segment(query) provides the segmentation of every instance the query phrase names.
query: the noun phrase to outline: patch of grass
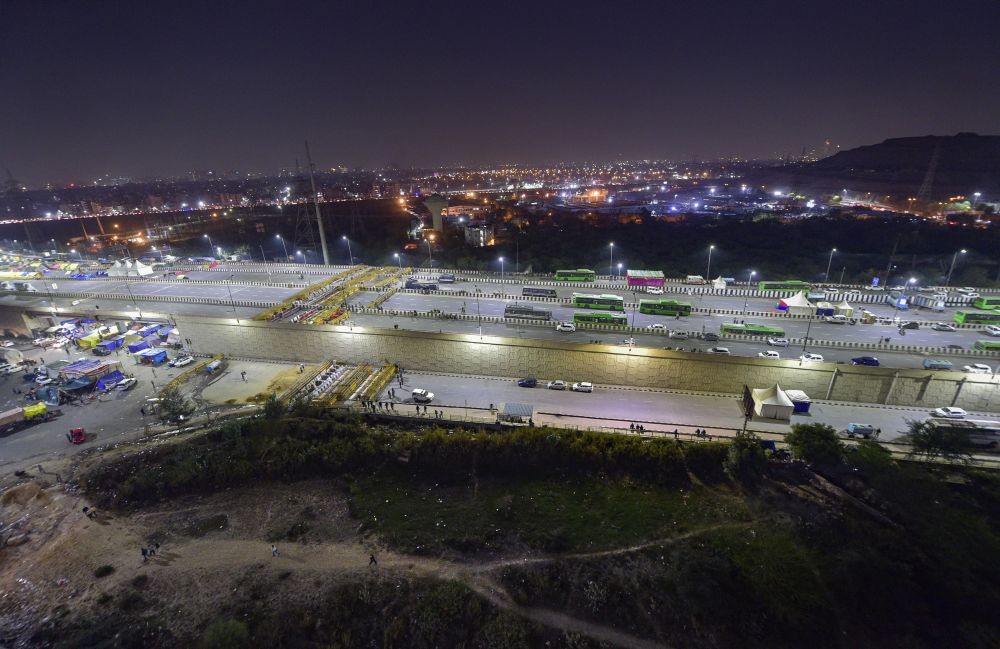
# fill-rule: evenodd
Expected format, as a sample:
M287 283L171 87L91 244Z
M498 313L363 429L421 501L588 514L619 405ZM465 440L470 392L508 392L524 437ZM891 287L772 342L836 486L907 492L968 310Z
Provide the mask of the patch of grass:
M106 564L99 567L94 571L94 576L97 578L102 578L110 575L115 572L115 567Z
M411 552L435 553L450 549L464 552L501 551L518 543L549 552L581 551L623 546L677 534L697 526L750 518L742 498L725 492L698 488L685 489L655 486L623 480L614 481L581 477L541 480L481 480L477 489L471 484L447 486L413 478L395 470L383 470L352 484L354 514L393 545Z
M133 578L130 583L134 588L139 589L143 588L147 585L149 580L148 575L144 574L140 574Z
M269 532L267 536L267 541L272 543L278 541L295 541L302 540L311 528L305 523L301 521L297 521L286 529L273 531Z
M184 529L184 534L192 537L199 538L212 531L225 530L228 526L228 517L224 512L213 516L195 520Z
M105 592L99 595L96 601L98 605L105 605L109 603L113 600L113 596L109 593Z

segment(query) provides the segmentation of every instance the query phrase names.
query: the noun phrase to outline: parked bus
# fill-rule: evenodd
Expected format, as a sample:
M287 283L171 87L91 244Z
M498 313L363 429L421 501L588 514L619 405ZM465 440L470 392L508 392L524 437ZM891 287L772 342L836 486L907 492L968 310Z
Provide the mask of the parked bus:
M693 306L687 302L668 299L640 299L638 308L641 313L675 316L680 315L685 316L690 315Z
M807 282L796 280L786 280L784 281L763 281L759 282L758 289L762 291L780 290L807 291L811 290L811 285Z
M941 430L958 431L963 431L967 433L970 444L975 447L984 448L996 448L1000 442L1000 422L994 421L959 419L931 418L924 421L928 425Z
M603 310L624 311L624 300L621 296L604 294L602 295L591 294L573 293L572 303L574 307Z
M555 289L532 287L523 287L522 292L522 296L555 298L557 297L557 293Z
M513 304L505 306L504 315L505 318L516 318L540 320L547 321L551 319L551 311L542 309L527 305Z
M977 350L982 350L993 351L1000 350L1000 340L977 340L974 344L973 348Z
M623 314L604 311L591 311L587 312L575 312L573 319L575 323L591 323L608 324L620 326L627 326L628 322L627 316Z
M988 296L986 297L980 297L973 300L972 304L975 308L987 310L994 310L1000 308L1000 296Z
M786 332L780 327L748 323L746 324L722 324L720 330L722 333L784 337Z
M574 270L557 270L555 274L555 279L563 281L584 281L591 282L595 280L596 276L595 271L587 269L576 269Z
M960 310L955 312L953 317L955 322L961 324L1000 324L1000 310L992 311L966 311Z

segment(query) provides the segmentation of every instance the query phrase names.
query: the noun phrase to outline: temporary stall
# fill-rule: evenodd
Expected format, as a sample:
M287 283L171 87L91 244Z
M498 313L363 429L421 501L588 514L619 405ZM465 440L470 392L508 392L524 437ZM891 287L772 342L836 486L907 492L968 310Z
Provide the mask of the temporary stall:
M97 346L105 349L109 352L119 348L123 346L125 338L122 336L118 336L120 337L113 338L100 342Z
M159 324L150 324L142 327L135 333L144 338L149 336L155 333L159 330L160 326Z
M172 325L166 324L160 326L156 334L162 339L166 339L174 328Z
M844 315L849 318L852 318L854 313L854 308L845 300L844 300L835 307L837 314Z
M178 345L182 343L182 341L179 330L176 328L172 328L168 333L166 341L168 345Z
M98 333L94 332L77 339L77 343L80 349L89 349L101 342L101 338Z
M777 310L785 311L791 315L813 315L815 312L815 306L808 301L804 293L801 291L790 297L782 299L778 302Z
M833 315L837 312L834 305L829 302L824 301L820 301L815 304L816 311L816 315L824 316Z
M137 355L139 362L143 364L157 365L167 360L167 351L160 349L153 349L151 348L140 351Z
M86 377L79 377L61 386L61 389L68 392L89 389L94 386L94 382Z
M124 374L119 370L115 370L98 380L96 384L97 388L104 391L109 390L125 378Z
M727 288L728 284L726 279L721 276L712 281L712 288L716 290L723 290Z
M136 342L128 344L128 349L130 353L135 353L149 348L149 343L144 340L141 340Z
M787 421L791 418L794 408L794 404L777 384L772 387L752 390L755 414L764 418Z
M23 409L24 418L33 418L45 414L47 407L44 403L39 402L31 405L25 406Z
M500 415L500 420L504 422L517 423L526 423L530 422L533 414L533 406L529 404L513 403L504 403Z
M800 390L786 390L785 393L788 398L792 401L794 408L794 413L808 413L811 404L811 400L806 393Z
M635 270L630 269L626 271L626 279L628 287L655 287L662 288L665 283L665 279L664 275L661 271Z

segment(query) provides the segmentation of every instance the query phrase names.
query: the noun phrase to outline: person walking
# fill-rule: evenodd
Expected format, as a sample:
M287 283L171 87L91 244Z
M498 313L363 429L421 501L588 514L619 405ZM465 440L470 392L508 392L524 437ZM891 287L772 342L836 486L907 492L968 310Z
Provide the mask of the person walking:
M148 551L146 547L142 547L141 550L142 557L143 559L143 563L149 562L148 561Z
M371 567L373 566L376 567L378 566L378 562L374 555L375 554L370 554L370 560L368 565Z
M246 375L246 371L242 371L241 374L242 381L246 383L247 382Z
M278 549L276 545L274 544L271 545L272 557L276 557L280 554Z

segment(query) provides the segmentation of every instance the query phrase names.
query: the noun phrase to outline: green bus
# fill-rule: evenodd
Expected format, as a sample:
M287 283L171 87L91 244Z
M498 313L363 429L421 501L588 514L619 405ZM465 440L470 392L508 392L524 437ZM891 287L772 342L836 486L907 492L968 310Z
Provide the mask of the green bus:
M638 308L641 313L648 314L668 315L671 316L681 315L685 316L690 315L693 306L687 302L669 299L640 299Z
M575 312L573 319L575 323L591 323L608 324L620 326L627 326L628 322L627 315L605 311L592 311L590 312Z
M758 290L763 291L781 290L806 291L811 290L811 285L807 282L796 280L787 280L783 281L759 281Z
M751 335L757 335L779 337L784 337L785 333L782 327L747 323L749 324L722 324L719 330L723 333Z
M587 269L577 269L575 270L557 270L555 274L555 279L563 281L582 281L591 282L595 280L596 276L595 271Z
M1000 310L990 311L966 311L960 310L955 312L953 317L955 322L961 324L996 324L1000 323Z
M977 340L974 344L974 349L979 350L986 350L993 351L1000 350L1000 340Z
M608 294L597 295L593 294L573 293L572 301L573 307L603 310L624 311L624 300L621 296Z
M987 310L994 310L1000 308L1000 296L989 296L987 297L981 297L973 300L972 304L975 308Z

